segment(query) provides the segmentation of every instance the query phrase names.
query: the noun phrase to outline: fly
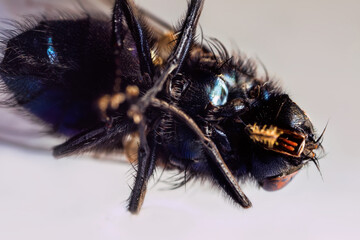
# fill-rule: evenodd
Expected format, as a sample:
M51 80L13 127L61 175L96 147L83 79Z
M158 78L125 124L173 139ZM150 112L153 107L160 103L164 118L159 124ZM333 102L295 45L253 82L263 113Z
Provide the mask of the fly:
M266 76L258 76L256 62L243 56L231 56L221 42L216 39L196 42L196 31L204 0L191 0L186 14L179 28L173 28L156 17L137 7L129 0L115 0L111 22L107 16L101 16L64 20L44 20L20 33L11 32L5 40L6 48L0 67L0 74L4 88L11 96L6 102L8 106L21 108L35 117L51 131L69 137L66 142L54 148L54 157L61 157L88 152L109 152L123 149L131 162L137 164L137 171L128 206L129 212L138 213L144 200L148 181L157 166L184 172L185 177L181 185L192 179L207 179L215 183L235 202L246 209L252 206L239 184L239 179L253 179L266 190L276 190L285 186L302 167L311 161L317 165L316 149L321 148L322 135L317 138L312 124L306 113ZM137 152L136 157L130 152Z

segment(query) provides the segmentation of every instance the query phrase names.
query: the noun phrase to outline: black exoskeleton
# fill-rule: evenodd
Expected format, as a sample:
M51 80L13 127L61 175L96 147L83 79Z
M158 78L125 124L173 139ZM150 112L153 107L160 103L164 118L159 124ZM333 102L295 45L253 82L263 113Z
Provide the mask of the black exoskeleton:
M258 76L255 62L242 56L230 56L222 44L215 39L197 42L195 33L204 0L191 0L185 17L179 29L174 29L144 10L138 9L128 0L115 0L111 25L106 19L87 17L78 19L58 20L44 20L29 29L23 29L23 33L10 34L6 40L6 49L0 68L3 87L11 96L6 103L10 106L20 106L49 126L54 132L63 134L69 137L68 141L54 148L54 156L59 157L90 151L109 151L129 148L126 139L135 139L137 170L135 182L129 201L129 210L133 213L139 212L146 192L147 183L157 165L169 169L177 169L186 173L183 183L195 178L206 178L218 185L237 203L246 208L251 207L251 203L238 185L240 179L255 179L265 190L277 190L286 185L298 171L310 160L317 164L317 157L313 151L321 146L322 135L316 139L314 129L307 115L267 77ZM148 25L150 21L156 23L159 27Z

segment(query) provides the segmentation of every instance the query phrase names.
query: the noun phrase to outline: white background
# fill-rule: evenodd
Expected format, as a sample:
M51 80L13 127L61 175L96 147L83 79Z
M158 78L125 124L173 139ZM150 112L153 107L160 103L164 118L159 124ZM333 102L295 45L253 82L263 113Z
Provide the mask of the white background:
M130 191L128 184L132 184L132 169L129 165L117 162L96 160L82 157L54 160L50 151L38 151L12 146L0 141L0 239L8 240L33 239L41 240L80 239L92 240L133 239L330 239L359 239L360 195L359 127L360 47L360 2L348 0L301 0L250 0L226 1L206 0L200 22L205 35L218 37L230 48L233 42L249 56L259 57L267 67L270 74L280 80L284 88L297 103L308 113L320 133L329 119L329 124L324 139L324 146L327 154L320 162L323 180L313 164L302 170L286 188L277 192L266 192L249 184L242 187L253 203L253 208L246 210L236 207L216 189L206 184L197 183L174 191L164 190L168 185L161 183L153 187L155 180L150 185L140 216L133 216L126 212L126 201ZM186 9L186 1L138 0L138 4L175 25ZM46 1L0 0L0 17L4 18L41 11L49 12L54 7ZM3 110L0 117L1 129L31 129L23 124L15 124ZM40 139L31 139L30 143L37 144ZM63 1L62 6L68 5L70 1ZM101 9L111 11L104 4ZM46 140L45 145L52 145Z

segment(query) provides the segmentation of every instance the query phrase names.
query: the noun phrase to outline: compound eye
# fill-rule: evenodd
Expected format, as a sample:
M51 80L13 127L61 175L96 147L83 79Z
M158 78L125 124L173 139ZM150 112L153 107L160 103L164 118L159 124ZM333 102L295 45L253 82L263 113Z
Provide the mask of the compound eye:
M260 183L261 187L265 190L270 191L274 191L279 190L286 186L294 177L298 172L299 170L284 176L273 177L271 178L267 178Z
M211 104L216 107L225 105L227 103L228 97L228 92L229 94L228 88L226 85L226 84L222 78L218 77L217 77L213 85L214 86L208 86L207 89L206 88Z

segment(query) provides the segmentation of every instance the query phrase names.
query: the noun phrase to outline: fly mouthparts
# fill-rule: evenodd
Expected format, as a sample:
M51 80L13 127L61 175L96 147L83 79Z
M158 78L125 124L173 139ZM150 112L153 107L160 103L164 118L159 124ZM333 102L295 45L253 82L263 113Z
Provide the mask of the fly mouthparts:
M285 130L281 129L282 133L277 139L272 150L283 154L295 157L300 157L304 149L305 145L305 137L303 134L296 132L288 130Z
M283 129L273 126L268 127L265 125L262 127L260 127L255 124L251 125L250 124L246 126L245 130L251 139L256 143L262 145L265 149L281 153L289 156L296 157L300 157L300 156L304 150L305 144L305 136L302 134L294 131Z

